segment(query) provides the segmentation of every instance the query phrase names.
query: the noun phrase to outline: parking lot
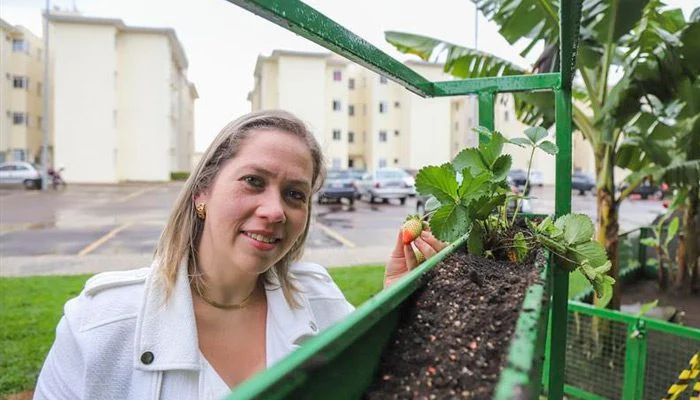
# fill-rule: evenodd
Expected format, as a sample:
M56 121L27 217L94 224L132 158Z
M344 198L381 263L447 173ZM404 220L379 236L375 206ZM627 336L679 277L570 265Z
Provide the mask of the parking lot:
M155 184L70 185L64 190L43 192L19 189L0 189L0 271L7 266L10 259L34 260L42 257L57 256L78 258L94 256L114 257L139 256L145 261L151 256L170 209L182 186L180 182ZM346 202L319 205L315 202L308 246L309 251L319 250L334 253L351 250L360 253L365 249L373 249L376 255L371 262L381 262L395 242L398 228L407 214L415 213L415 198L409 198L405 205L400 205L398 200L371 204L366 201L357 201L351 206ZM621 231L650 223L663 209L659 201L653 200L625 201L620 212ZM554 210L553 187L539 187L531 191L533 212L550 213ZM595 219L595 197L590 194L582 197L572 192L572 210L587 214Z

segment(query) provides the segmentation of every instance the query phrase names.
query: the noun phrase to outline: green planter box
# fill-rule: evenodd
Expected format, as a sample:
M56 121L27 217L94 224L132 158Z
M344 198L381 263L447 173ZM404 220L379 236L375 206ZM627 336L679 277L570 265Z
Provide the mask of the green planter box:
M255 376L237 388L230 395L229 399L276 399L293 398L316 399L359 399L375 377L384 350L399 322L401 309L407 299L421 284L420 277L466 242L465 236L445 249L415 270L407 277L368 301L344 320L309 341L275 365ZM541 265L541 282L529 287L518 319L515 332L509 348L507 366L501 374L494 398L505 399L523 397L536 397L540 394L541 375L548 318L548 305L550 294L551 273L548 265Z

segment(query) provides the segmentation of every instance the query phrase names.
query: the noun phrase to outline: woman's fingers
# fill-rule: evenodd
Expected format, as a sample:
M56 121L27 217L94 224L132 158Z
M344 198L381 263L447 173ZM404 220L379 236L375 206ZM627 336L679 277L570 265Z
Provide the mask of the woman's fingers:
M438 250L434 249L430 244L423 239L421 234L421 236L419 237L413 242L419 251L424 255L425 259L427 259L433 256L437 253Z
M410 244L408 245L403 245L403 247L404 257L406 261L406 265L408 270L412 270L417 266L418 262L412 248Z
M448 243L443 242L434 237L431 231L423 231L420 236L420 238L426 242L431 247L437 252L438 252L446 247L447 247Z

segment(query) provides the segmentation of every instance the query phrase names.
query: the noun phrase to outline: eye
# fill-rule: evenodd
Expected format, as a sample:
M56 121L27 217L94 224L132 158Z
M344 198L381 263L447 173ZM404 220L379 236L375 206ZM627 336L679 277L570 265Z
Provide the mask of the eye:
M307 197L305 193L301 191L291 189L286 191L288 192L286 193L287 197L295 201L306 202L307 198Z
M264 181L260 177L254 176L246 176L241 179L251 186L258 188L260 188L264 186Z

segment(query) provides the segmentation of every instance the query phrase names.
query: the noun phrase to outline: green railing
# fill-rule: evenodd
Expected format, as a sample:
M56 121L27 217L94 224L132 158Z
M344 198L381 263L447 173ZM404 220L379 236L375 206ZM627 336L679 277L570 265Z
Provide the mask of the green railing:
M700 351L700 330L649 318L636 316L594 307L590 305L571 301L569 305L569 319L568 324L564 391L568 396L581 399L623 399L627 400L644 399L661 399L696 352ZM691 393L688 389L678 399L688 399Z

